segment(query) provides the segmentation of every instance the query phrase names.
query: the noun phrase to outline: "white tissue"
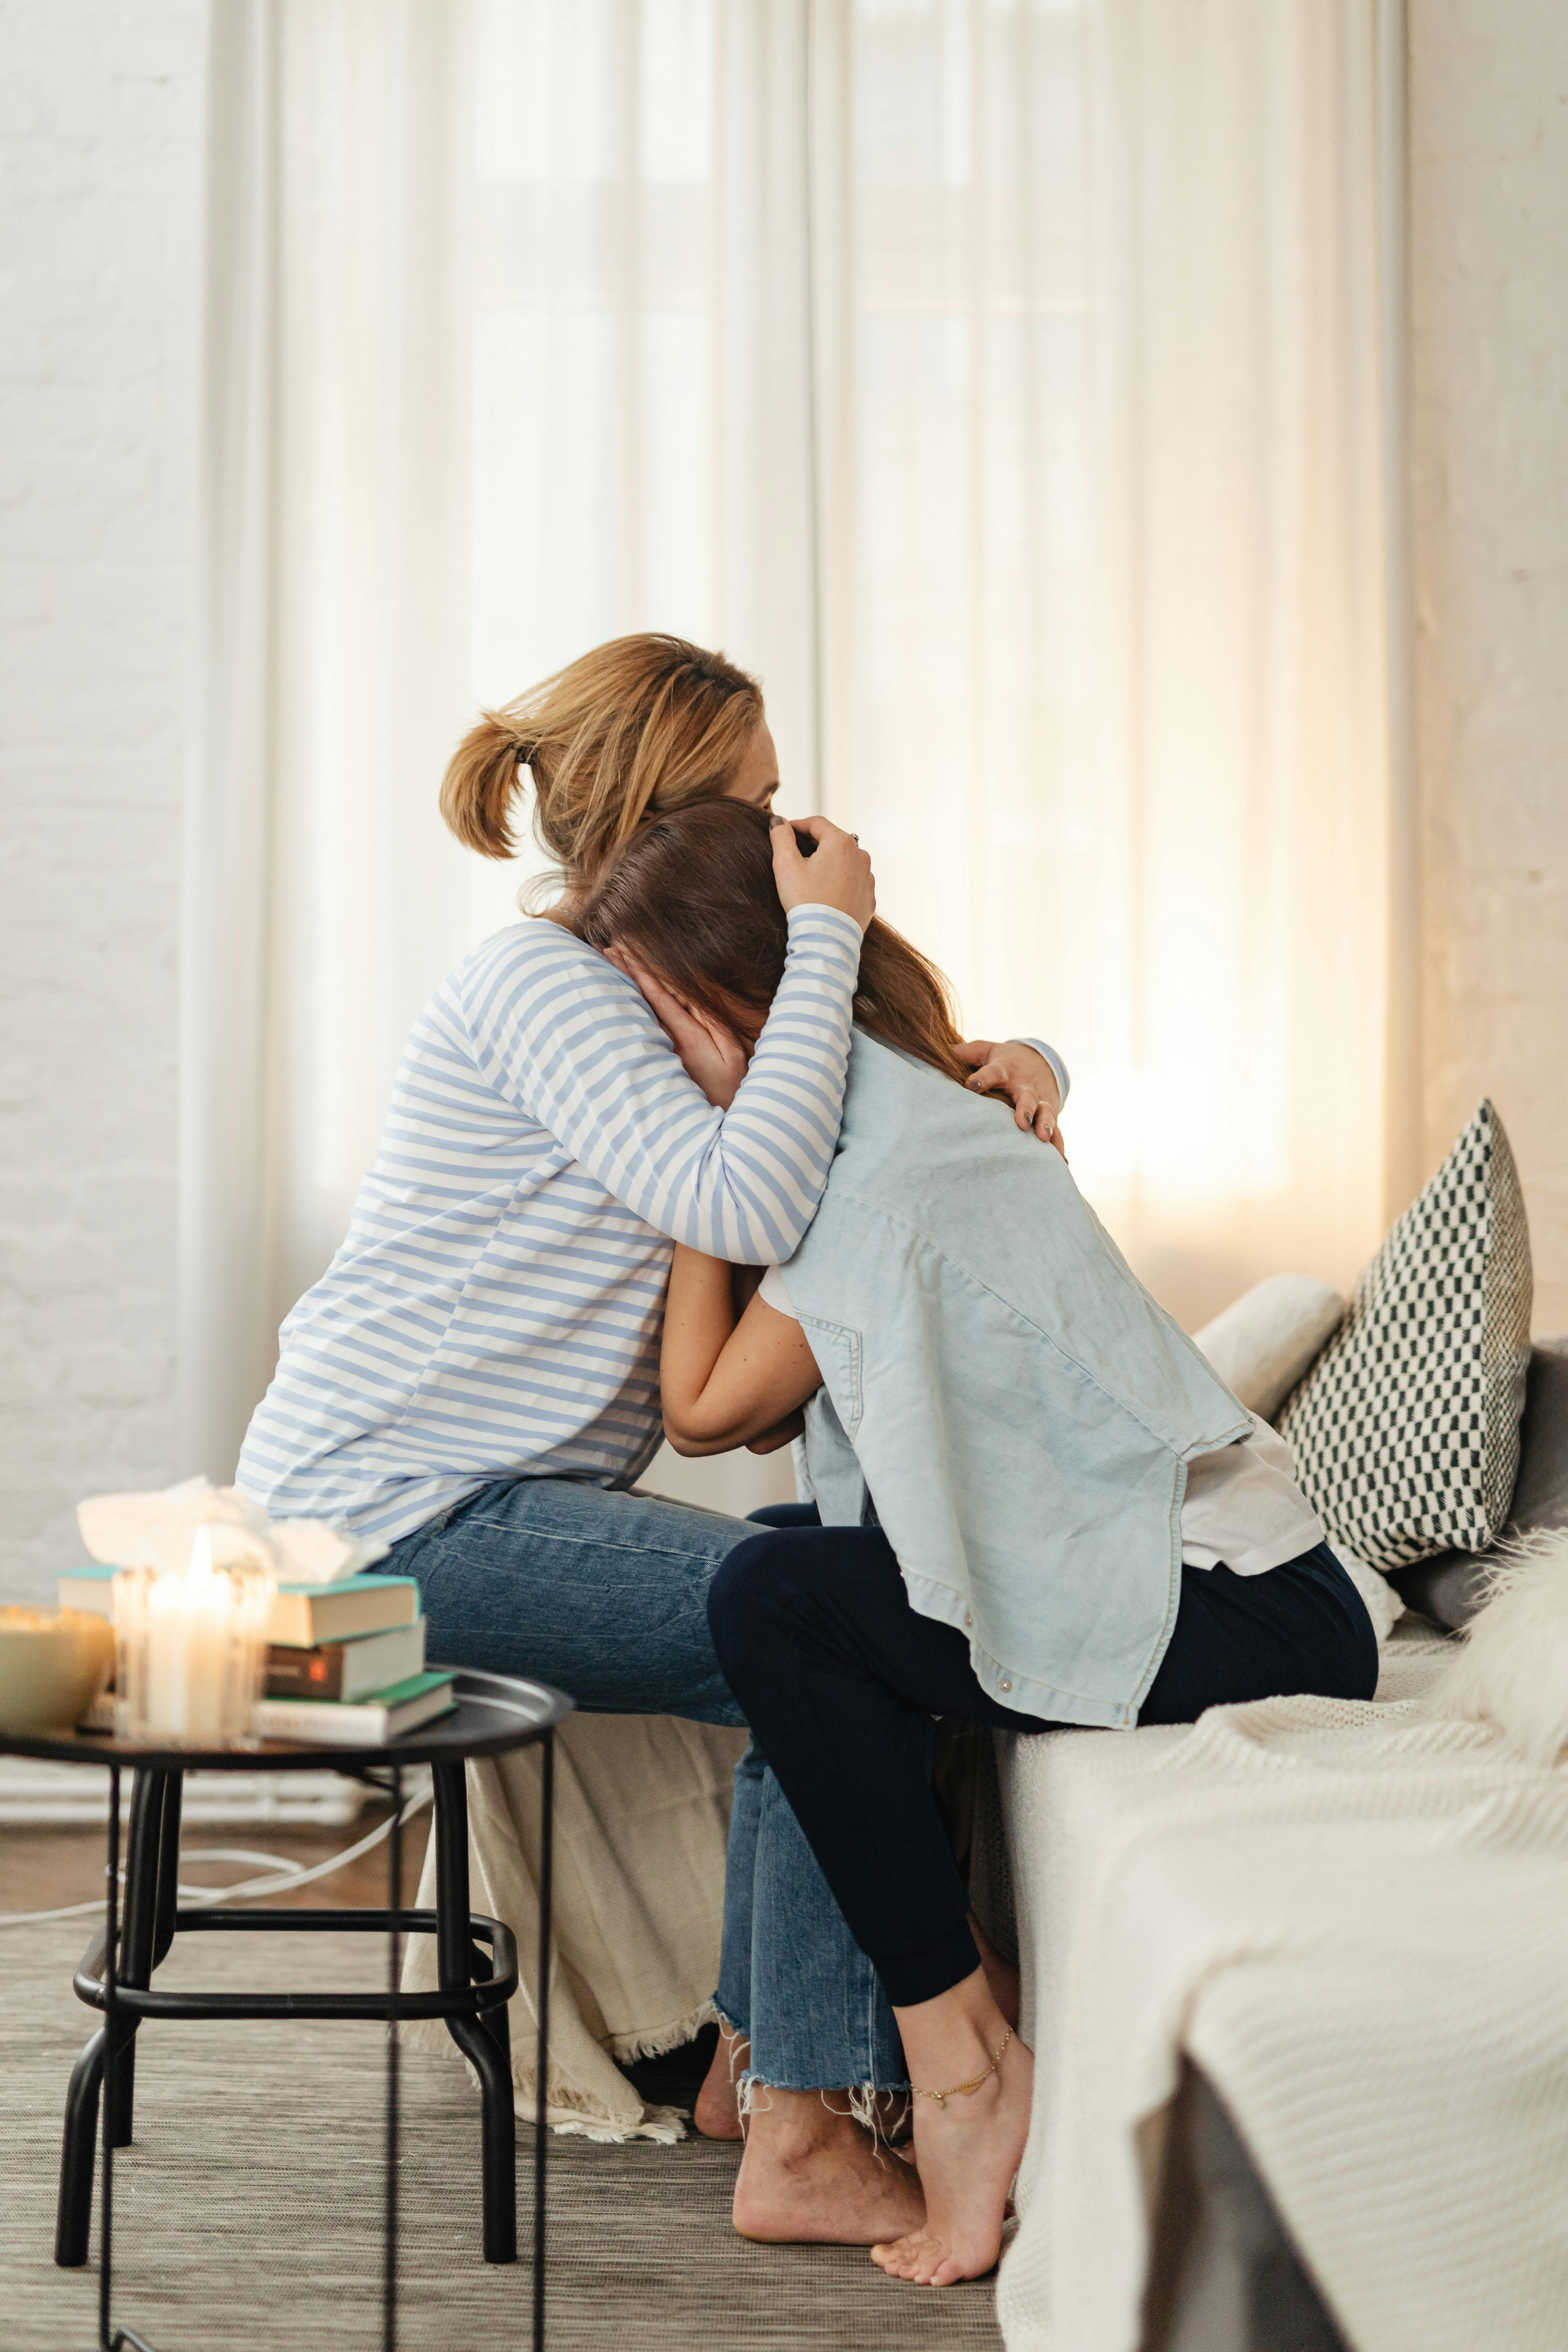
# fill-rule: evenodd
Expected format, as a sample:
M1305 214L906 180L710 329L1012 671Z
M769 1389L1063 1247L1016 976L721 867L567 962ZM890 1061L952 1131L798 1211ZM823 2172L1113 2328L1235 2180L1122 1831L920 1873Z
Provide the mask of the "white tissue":
M385 1543L363 1541L333 1523L313 1517L273 1521L237 1487L220 1487L200 1475L165 1490L100 1496L78 1506L79 1526L85 1547L94 1560L108 1566L184 1570L189 1564L193 1541L199 1528L208 1528L215 1565L254 1564L268 1569L280 1584L322 1585L350 1578L385 1556Z

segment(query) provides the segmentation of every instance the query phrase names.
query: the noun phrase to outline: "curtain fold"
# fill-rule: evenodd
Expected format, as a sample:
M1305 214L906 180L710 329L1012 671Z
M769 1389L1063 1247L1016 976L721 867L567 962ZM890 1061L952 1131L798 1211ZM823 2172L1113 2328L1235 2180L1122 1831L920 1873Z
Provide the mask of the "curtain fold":
M202 566L195 762L187 788L182 931L177 1435L184 1463L230 1472L249 1414L269 1379L275 1349L277 1288L268 1247L276 1195L273 1098L273 846L275 591L273 497L275 477L277 41L268 0L217 0L209 28L204 371L199 530Z
M763 676L793 808L826 807L873 849L883 909L952 972L973 1033L1049 1033L1076 1074L1067 1132L1077 1174L1146 1280L1191 1325L1262 1273L1294 1266L1347 1283L1382 1227L1398 906L1389 867L1400 809L1389 751L1390 255L1381 204L1391 160L1374 0L217 0L215 52L207 726L191 824L185 1307L189 1459L227 1471L284 1312L341 1237L409 1019L447 967L510 916L532 860L489 868L446 841L435 808L441 765L472 713L622 629L662 626L720 644Z

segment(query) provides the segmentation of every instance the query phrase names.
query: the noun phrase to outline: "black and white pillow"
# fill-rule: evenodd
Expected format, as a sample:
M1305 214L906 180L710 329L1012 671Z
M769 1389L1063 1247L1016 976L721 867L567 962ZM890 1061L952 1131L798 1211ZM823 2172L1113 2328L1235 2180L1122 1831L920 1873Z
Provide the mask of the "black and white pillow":
M1529 1357L1532 1284L1528 1227L1511 1150L1493 1106L1484 1100L1441 1169L1393 1229L1361 1276L1346 1321L1286 1402L1277 1424L1294 1448L1299 1480L1335 1542L1384 1572L1445 1549L1477 1550L1493 1538L1508 1517L1520 1456L1520 1424Z

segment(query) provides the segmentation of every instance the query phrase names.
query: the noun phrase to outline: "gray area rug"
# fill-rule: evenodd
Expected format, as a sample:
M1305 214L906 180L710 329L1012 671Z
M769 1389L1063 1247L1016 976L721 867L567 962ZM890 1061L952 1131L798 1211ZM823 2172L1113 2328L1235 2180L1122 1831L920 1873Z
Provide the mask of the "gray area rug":
M139 2037L136 2142L115 2160L115 2315L163 2352L311 2352L378 2347L384 2032L376 2025L307 2021L223 2025L151 2022ZM731 2231L728 2210L738 2152L707 2141L610 2147L552 2137L548 2342L561 2352L691 2352L706 2346L753 2352L997 2348L993 2281L936 2293L885 2280L858 2249L751 2246ZM51 2260L60 2119L68 2072L93 2021L69 1991L89 1922L0 1934L0 2333L7 2352L89 2352L97 2341L96 2271L58 2272ZM529 2342L532 2131L519 2129L520 2263L488 2269L479 2257L479 2104L455 2053L404 2056L400 2344L409 2352L508 2352ZM177 1944L158 1981L236 1988L246 1982L306 1987L380 1980L380 1942L368 1937L195 1936Z

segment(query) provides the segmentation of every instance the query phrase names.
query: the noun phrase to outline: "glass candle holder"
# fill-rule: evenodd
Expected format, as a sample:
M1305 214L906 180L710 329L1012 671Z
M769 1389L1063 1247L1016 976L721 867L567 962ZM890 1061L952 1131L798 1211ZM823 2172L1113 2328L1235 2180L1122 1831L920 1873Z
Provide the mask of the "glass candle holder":
M207 1530L198 1530L187 1570L127 1570L117 1572L112 1586L116 1645L116 1727L119 1737L163 1744L211 1747L242 1744L255 1737L255 1717L266 1662L268 1626L276 1581L268 1571L248 1565L214 1566Z

